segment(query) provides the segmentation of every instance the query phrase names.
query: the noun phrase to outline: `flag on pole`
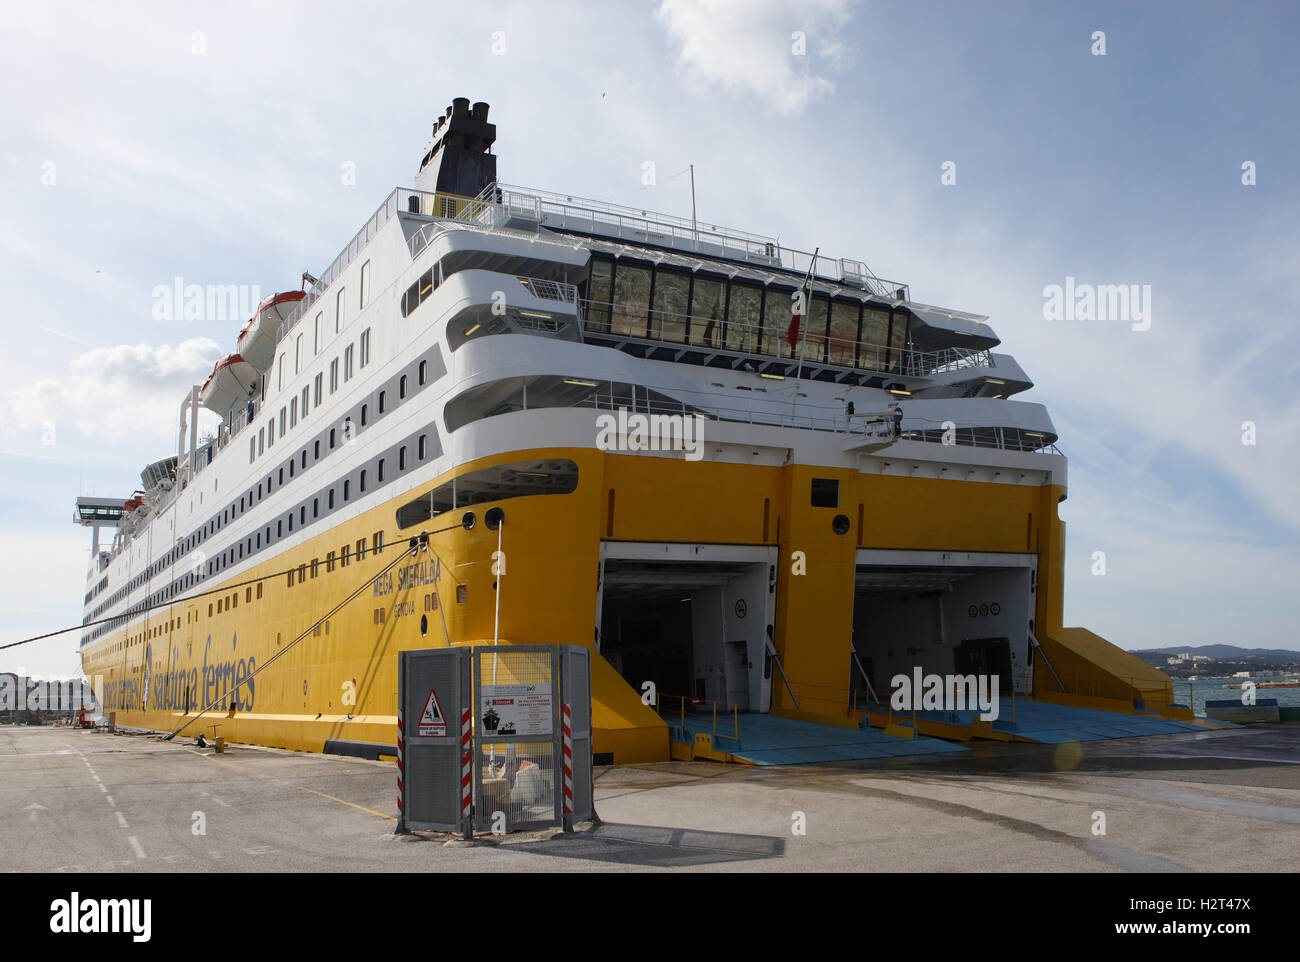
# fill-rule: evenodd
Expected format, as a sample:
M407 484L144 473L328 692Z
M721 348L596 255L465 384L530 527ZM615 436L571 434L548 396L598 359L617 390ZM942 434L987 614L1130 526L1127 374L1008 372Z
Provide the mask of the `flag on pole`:
M792 351L801 336L801 325L802 317L801 308L807 307L810 291L810 281L816 261L817 254L815 252L804 280L798 296L795 300L795 305L792 312L792 317L788 327L786 339Z

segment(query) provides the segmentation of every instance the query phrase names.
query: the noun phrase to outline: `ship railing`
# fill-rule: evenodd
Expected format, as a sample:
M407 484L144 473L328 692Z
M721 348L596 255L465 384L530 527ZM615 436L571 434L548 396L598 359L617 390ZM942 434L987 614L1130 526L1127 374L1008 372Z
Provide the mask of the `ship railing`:
M823 334L805 333L801 346L792 349L786 340L789 318L784 317L770 326L684 314L607 301L581 300L584 334L611 336L638 342L656 342L685 349L716 350L752 356L759 361L775 359L811 368L824 365L925 378L944 371L993 366L992 354L986 349L947 348L936 351L922 351Z
M737 408L728 405L732 397L714 392L694 392L702 395L696 401L689 401L649 396L639 388L633 390L631 398L616 392L603 393L598 389L586 397L572 403L571 407L615 412L624 409L631 414L692 416L722 422L816 430L886 440L892 437L892 427L846 414L837 409L831 411L819 406L812 414L769 407ZM961 428L949 433L942 431L903 431L898 439L940 444L1026 453L1062 454L1056 445L1012 428Z
M705 255L735 259L805 275L811 267L813 276L824 281L847 283L891 300L908 300L909 292L907 284L878 277L860 260L821 255L782 246L778 239L686 218L573 195L567 195L496 182L480 192L467 219L492 226L503 226L512 221L523 221L555 229L594 234L688 250Z
M284 338L301 317L305 316L314 303L358 256L385 225L400 213L447 219L471 219L482 203L473 198L444 192L435 192L396 187L388 196L324 272L307 291L307 295L280 325L277 334L277 344Z

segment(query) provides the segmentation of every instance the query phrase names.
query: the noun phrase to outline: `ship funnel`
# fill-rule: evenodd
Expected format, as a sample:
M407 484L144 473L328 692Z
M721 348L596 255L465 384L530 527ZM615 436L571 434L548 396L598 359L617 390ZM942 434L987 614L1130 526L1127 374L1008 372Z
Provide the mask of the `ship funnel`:
M477 196L485 187L496 181L496 157L490 152L495 139L495 125L488 122L489 105L485 102L475 103L471 108L469 98L457 97L434 124L432 143L421 162L414 186L420 190L443 192L468 197Z

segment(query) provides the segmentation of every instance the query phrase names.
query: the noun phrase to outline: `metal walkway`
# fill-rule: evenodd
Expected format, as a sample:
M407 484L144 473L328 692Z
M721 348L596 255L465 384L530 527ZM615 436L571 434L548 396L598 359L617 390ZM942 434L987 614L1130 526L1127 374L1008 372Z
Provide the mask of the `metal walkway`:
M910 739L891 736L873 728L859 729L820 724L768 714L739 714L739 739L729 737L736 733L731 718L718 720L718 734L713 748L755 765L784 765L911 757L940 753L968 751L964 746L920 735ZM712 717L687 715L682 722L674 719L670 723L671 738L676 741L692 741L696 734L714 735L714 722Z

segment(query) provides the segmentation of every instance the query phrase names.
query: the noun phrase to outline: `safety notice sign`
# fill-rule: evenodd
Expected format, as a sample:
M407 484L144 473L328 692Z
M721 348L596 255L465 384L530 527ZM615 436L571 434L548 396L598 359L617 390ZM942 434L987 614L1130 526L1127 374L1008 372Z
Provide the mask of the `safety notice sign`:
M553 704L549 685L507 684L503 685L482 685L481 692L483 709L482 726L485 734L514 737L531 736L549 736L553 729Z
M431 689L418 723L418 735L422 737L446 737L446 721L439 704L435 691Z

